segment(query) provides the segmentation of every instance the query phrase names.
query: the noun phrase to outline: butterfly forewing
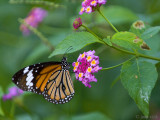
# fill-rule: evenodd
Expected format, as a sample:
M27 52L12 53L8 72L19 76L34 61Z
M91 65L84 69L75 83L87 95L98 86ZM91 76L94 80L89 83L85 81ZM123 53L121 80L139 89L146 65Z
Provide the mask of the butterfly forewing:
M12 77L12 81L21 89L25 91L30 91L41 94L43 91L40 90L39 87L36 86L38 86L40 82L39 79L45 71L47 72L47 67L49 72L50 68L50 66L54 66L55 64L60 66L60 63L48 62L44 62L46 63L41 63L32 65L24 68L19 71ZM42 71L43 73L41 73Z
M74 94L74 90L72 81L69 74L68 68L65 63L57 62L44 62L46 63L42 63L36 64L26 67L19 71L13 76L12 81L21 89L25 91L30 91L39 94L43 94L44 97L49 101L56 104L62 103L62 104L67 102L72 98ZM64 61L62 62L66 62L66 63L68 62Z

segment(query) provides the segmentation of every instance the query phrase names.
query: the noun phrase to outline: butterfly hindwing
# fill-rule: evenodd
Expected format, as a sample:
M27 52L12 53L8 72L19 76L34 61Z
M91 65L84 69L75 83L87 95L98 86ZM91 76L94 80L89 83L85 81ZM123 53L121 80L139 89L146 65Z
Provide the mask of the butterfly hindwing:
M60 103L61 104L65 103L71 100L71 99L74 95L74 90L72 80L70 79L70 75L68 75L66 74L70 72L67 70L63 70L61 71L57 71L50 77L51 79L49 80L47 85L46 88L44 95L44 98L48 100L50 102L58 104Z

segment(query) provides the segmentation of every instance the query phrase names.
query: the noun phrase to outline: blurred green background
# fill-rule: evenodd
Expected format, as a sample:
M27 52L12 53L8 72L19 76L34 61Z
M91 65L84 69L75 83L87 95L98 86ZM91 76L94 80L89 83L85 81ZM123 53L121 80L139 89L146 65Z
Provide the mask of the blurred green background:
M0 120L8 120L12 119L19 120L66 120L70 119L75 120L132 120L138 119L143 116L133 100L130 97L127 92L123 87L119 80L111 89L112 82L120 75L120 68L116 68L108 71L101 71L96 74L98 81L97 83L92 83L92 88L87 88L75 79L74 73L70 73L74 82L75 92L76 92L74 97L68 104L57 105L50 103L41 96L33 93L27 93L13 100L3 102L1 98L0 105L2 109L0 112ZM63 55L60 55L47 59L51 52L41 41L36 35L32 34L26 37L22 35L21 31L19 29L19 25L18 18L25 18L28 14L32 7L41 7L48 10L48 15L38 28L39 31L55 46L69 34L77 31L73 30L72 23L75 18L79 16L78 14L81 6L81 0L57 0L51 1L65 6L65 8L53 8L41 5L19 4L9 4L9 1L5 0L0 0L0 80L1 94L8 92L8 87L13 85L11 79L14 73L24 67L35 63L47 61L60 61ZM102 7L102 10L106 17L117 27L119 31L127 31L135 20L140 19L153 26L157 26L160 25L160 0L108 0L107 4ZM128 58L129 56L116 51L100 44L92 44L72 54L67 54L68 60L70 62L76 61L79 54L85 51L95 49L97 54L100 58L100 66L107 67L118 64ZM91 14L86 14L82 15L83 22L95 32L102 37L106 37L108 35L112 35L114 32L96 12ZM158 117L158 112L160 115L160 82L159 79L152 93L150 101L150 117ZM154 37L154 40L160 42L160 34ZM158 48L160 53L160 44ZM15 109L12 109L14 105Z

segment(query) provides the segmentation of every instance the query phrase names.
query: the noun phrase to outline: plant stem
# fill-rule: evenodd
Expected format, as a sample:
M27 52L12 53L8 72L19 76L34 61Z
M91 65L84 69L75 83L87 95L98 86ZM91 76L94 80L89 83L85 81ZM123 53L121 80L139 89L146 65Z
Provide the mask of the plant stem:
M27 4L40 5L47 6L55 8L61 7L65 7L62 5L56 4L53 2L48 1L36 0L10 0L9 3L12 4Z
M83 27L89 32L101 41L105 44L106 44L104 40L103 42L103 39L102 39L98 36L91 30L89 28L82 24L81 26Z
M124 53L130 54L131 55L135 55L137 57L141 57L154 60L160 61L160 58L150 56L146 55L136 52L137 53L129 51L119 48L115 46L109 46L103 39L98 36L92 31L87 27L83 25L82 25L85 29L97 38L106 45L115 49Z
M128 54L135 55L137 57L141 57L154 60L160 61L160 58L150 56L142 54L137 52L137 53L132 52L122 49L119 48L114 46L110 46L113 48L117 50Z
M82 24L81 26L83 27L89 32L97 38L99 39L99 37L92 31L87 27L86 26Z
M110 67L101 69L101 71L112 69L118 67L122 65L126 62L130 61L132 59L136 57L133 57L117 65Z
M113 25L103 14L100 9L100 8L96 10L99 12L99 13L109 24L115 31L115 32L119 32Z
M120 66L124 64L122 63L119 64L111 67L101 69L101 71L112 69Z
M48 46L51 51L55 50L54 49L54 47L53 46L45 36L42 36L44 35L40 32L35 28L34 28L26 23L23 19L19 18L18 21L22 24L23 24L31 31L39 37L46 46Z

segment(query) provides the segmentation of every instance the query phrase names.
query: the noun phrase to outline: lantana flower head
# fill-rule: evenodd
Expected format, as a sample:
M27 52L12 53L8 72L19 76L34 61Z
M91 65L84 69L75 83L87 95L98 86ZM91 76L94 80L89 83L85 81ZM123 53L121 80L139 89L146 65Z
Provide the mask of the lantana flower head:
M84 0L82 3L82 7L79 13L81 15L85 12L89 14L89 13L94 12L96 8L101 6L102 4L106 4L107 0Z
M40 22L44 21L43 20L47 15L47 11L41 8L36 7L38 8L33 8L29 14L24 20L26 23L27 24L35 28L37 28ZM28 27L23 24L21 24L20 29L23 33L25 35L29 35L30 34L30 30L27 28Z
M99 57L94 55L95 53L94 49L93 51L89 50L91 51L85 52L82 54L80 54L77 60L77 62L73 62L72 64L74 68L73 70L75 73L76 79L82 82L85 86L90 88L91 87L90 82L97 82L97 80L94 75L93 73L97 72L103 68L101 67L99 67Z
M8 94L4 94L2 98L3 100L4 101L12 99L12 98L20 95L23 94L23 91L20 89L16 87L12 87L10 88L9 89L9 93Z

